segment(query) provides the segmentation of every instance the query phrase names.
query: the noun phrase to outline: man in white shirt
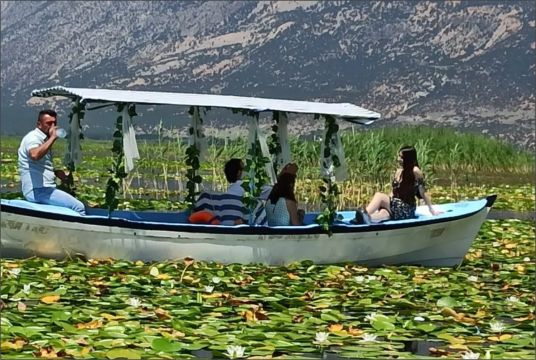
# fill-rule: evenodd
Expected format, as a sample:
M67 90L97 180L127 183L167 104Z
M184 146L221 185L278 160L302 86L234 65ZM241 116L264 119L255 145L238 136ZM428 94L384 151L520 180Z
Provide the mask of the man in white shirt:
M22 140L18 152L18 167L21 180L22 190L24 196L28 201L65 207L69 208L77 212L81 215L85 215L85 208L82 202L81 202L69 194L56 188L55 178L58 177L62 181L66 180L67 176L62 170L54 170L53 165L51 148L58 137L57 132L57 113L53 110L43 110L39 112L36 128L28 133Z

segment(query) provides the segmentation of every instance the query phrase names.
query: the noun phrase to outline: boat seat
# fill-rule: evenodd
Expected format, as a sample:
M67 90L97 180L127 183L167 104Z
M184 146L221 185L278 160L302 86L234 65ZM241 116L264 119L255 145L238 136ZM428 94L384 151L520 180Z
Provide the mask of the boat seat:
M16 206L22 208L41 211L58 214L74 216L81 216L80 213L69 208L59 206L44 204L36 203L25 200L17 199L11 200L3 200L2 202L12 206Z

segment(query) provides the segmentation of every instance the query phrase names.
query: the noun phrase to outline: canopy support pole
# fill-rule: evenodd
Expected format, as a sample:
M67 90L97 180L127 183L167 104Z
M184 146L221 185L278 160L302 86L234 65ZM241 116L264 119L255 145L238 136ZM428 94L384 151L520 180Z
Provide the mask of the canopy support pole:
M113 135L112 156L113 161L112 166L108 171L110 175L106 184L106 192L104 196L104 203L108 211L108 217L112 218L112 212L116 209L119 204L119 200L117 198L117 194L120 190L123 184L123 179L127 177L127 173L125 171L125 159L124 145L123 143L125 138L123 133L125 120L125 114L124 110L129 107L127 103L116 103L117 111L118 115L115 121L115 130Z
M63 162L69 172L66 180L62 181L60 188L65 191L75 196L75 191L74 178L73 174L77 166L81 161L81 146L80 141L83 137L81 130L81 121L83 120L85 113L85 104L80 102L80 98L76 98L73 103L69 117L69 126L67 130L67 145L65 151Z
M247 112L250 116L248 125L249 129L248 136L248 147L245 164L245 174L242 185L244 191L243 201L247 208L249 213L248 220L249 225L253 226L255 221L254 216L254 211L258 204L262 190L262 186L268 182L270 171L274 171L271 163L270 156L266 142L266 138L263 136L259 127L259 112ZM276 177L272 174L272 178Z
M330 236L331 234L331 228L337 217L338 196L341 194L335 180L342 180L346 179L347 173L346 163L339 132L339 126L337 125L335 117L328 115L324 115L325 119L325 128L321 148L321 159L320 163L321 169L321 174L324 185L319 187L321 200L325 207L317 217L316 220Z
M286 112L280 111L274 111L272 119L273 119L274 123L272 127L273 134L271 135L270 152L274 160L273 163L273 170L275 174L286 164L290 162L290 148L288 140L288 118Z
M202 177L199 175L200 163L205 160L207 147L205 135L203 129L203 120L200 113L201 111L199 106L191 106L188 113L191 115L191 125L189 129L189 142L188 147L186 150L186 163L189 167L186 176L188 180L186 185L188 193L185 199L190 209L194 208L200 185L202 181ZM206 113L206 108L202 108L203 113Z

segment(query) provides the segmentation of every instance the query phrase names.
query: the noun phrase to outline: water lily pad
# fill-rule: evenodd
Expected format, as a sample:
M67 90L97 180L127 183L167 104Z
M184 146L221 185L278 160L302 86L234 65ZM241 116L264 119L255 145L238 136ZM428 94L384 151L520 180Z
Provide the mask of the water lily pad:
M142 352L133 349L115 348L117 349L112 349L106 352L106 357L109 359L130 359L134 360L141 359Z
M449 296L447 296L439 299L436 304L439 308L447 307L452 308L458 306L458 301L455 299Z
M172 352L176 352L181 349L181 344L176 342L170 342L165 339L159 338L152 341L151 348L157 351L167 352L171 353Z

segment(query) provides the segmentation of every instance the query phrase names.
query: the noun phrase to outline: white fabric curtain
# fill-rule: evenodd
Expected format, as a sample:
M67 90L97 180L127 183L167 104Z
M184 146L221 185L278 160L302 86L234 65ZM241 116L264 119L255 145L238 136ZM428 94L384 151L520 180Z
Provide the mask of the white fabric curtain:
M269 178L272 185L276 182L276 177L271 161L271 156L267 143L266 136L261 129L259 125L258 116L257 112L254 117L250 117L249 121L248 144L248 153L258 139L262 154L270 160L265 166L265 171ZM254 174L250 173L249 175L251 176Z
M272 158L268 147L266 134L264 134L264 133L260 127L258 127L257 130L257 134L259 142L263 156L271 160L266 164L265 165L265 170L267 175L268 175L270 182L271 185L275 184L276 180L276 176L272 163ZM257 124L258 126L258 121Z
M140 158L136 141L134 128L132 124L132 120L128 113L129 104L126 104L123 109L122 114L122 121L123 143L123 148L125 159L125 171L128 173L134 169L135 161Z
M81 162L82 155L81 151L80 138L80 121L78 112L73 111L72 119L69 125L68 134L69 143L65 150L64 163L67 166L69 166L71 162L76 166ZM73 107L73 110L80 107L78 99Z
M200 153L199 158L200 162L204 161L206 160L207 146L207 141L205 136L203 127L202 122L199 111L199 107L195 106L194 109L193 115L191 119L191 127L193 131L189 136L189 146L195 145Z
M290 147L288 139L288 118L286 112L279 112L279 120L277 134L281 148L281 153L278 155L276 160L277 168L280 169L285 165L291 161L290 151Z

